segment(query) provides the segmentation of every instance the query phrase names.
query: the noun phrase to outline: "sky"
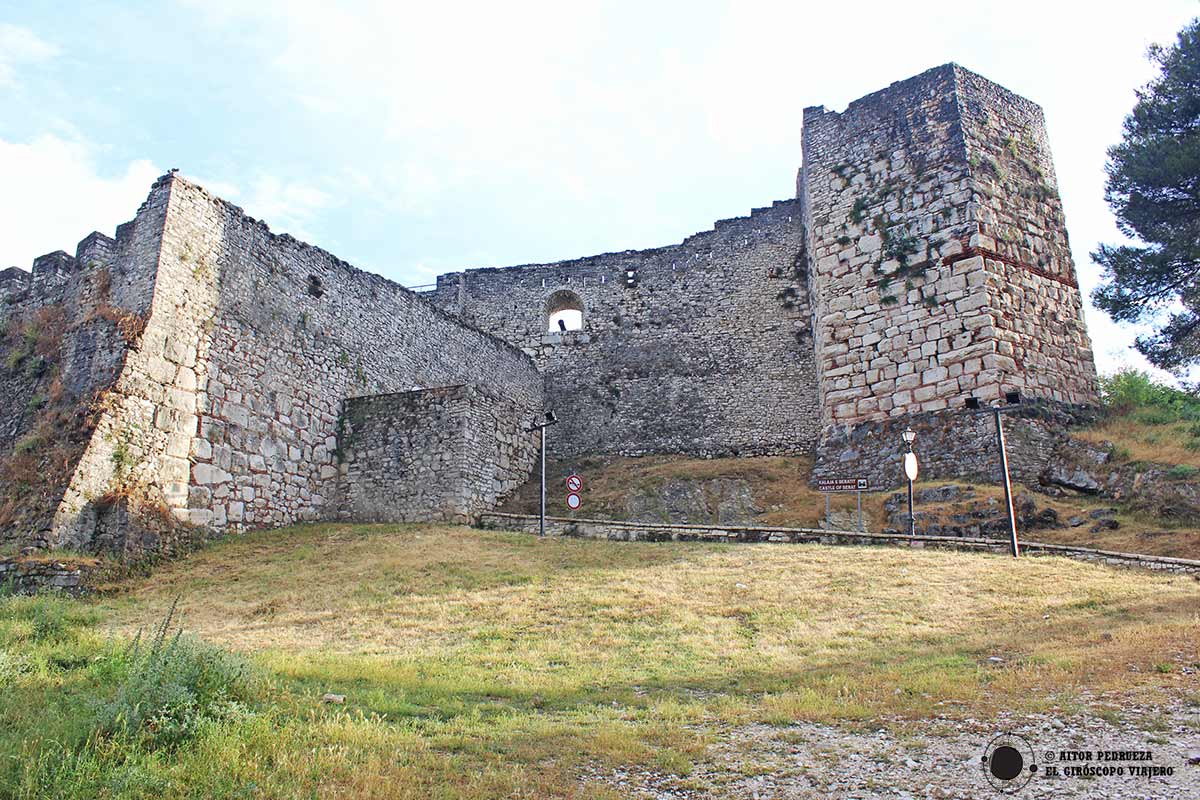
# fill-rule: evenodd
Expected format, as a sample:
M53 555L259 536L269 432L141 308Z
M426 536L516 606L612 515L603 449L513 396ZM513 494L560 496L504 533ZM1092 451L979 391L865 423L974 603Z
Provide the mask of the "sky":
M35 256L74 245L93 229L108 233L133 216L157 176L174 167L270 225L407 286L430 283L438 273L476 267L538 263L627 249L662 246L795 193L803 107L817 105L840 111L853 99L943 63L954 61L1043 105L1081 287L1086 298L1101 274L1088 256L1098 243L1122 241L1103 197L1105 150L1120 139L1122 121L1155 68L1145 58L1150 43L1172 43L1178 30L1200 11L1195 0L1091 5L1018 0L961 3L639 2L450 3L181 0L70 3L0 0L0 265L28 268ZM1087 322L1101 373L1146 363L1129 345L1138 331L1088 307Z

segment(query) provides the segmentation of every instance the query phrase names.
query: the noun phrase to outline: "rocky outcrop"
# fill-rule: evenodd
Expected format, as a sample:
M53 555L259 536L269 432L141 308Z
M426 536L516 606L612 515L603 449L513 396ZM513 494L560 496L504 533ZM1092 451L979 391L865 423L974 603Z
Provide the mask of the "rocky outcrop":
M651 487L634 490L626 499L626 514L629 519L668 523L691 523L748 524L765 510L756 502L747 480L734 478L717 478L706 480L671 478Z
M991 496L981 499L973 486L949 485L917 491L914 497L916 511L914 515L917 533L924 535L962 537L1007 538L1009 534L1007 513L1002 498ZM1043 530L1063 527L1058 514L1053 508L1039 505L1031 494L1023 492L1017 495L1014 502L1018 528L1022 530ZM886 532L908 532L907 494L895 493L884 503L888 515Z
M1111 498L1131 510L1170 520L1200 520L1200 471L1184 466L1140 462L1114 463L1112 445L1106 442L1097 444L1068 437L1054 452L1033 488L1053 496L1077 494Z
M1112 445L1098 445L1068 437L1056 450L1040 476L1040 482L1043 486L1060 488L1088 494L1100 494L1104 488L1102 480L1096 477L1112 460Z

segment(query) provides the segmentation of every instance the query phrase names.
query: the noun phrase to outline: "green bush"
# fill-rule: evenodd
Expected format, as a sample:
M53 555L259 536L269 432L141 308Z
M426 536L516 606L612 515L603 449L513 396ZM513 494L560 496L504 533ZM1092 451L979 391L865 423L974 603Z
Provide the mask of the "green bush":
M1182 464L1172 467L1167 473L1168 479L1185 480L1195 477L1200 472L1200 468L1186 464Z
M1149 425L1168 424L1181 421L1200 421L1200 396L1157 382L1147 373L1130 368L1100 378L1101 398L1109 415L1130 415L1138 422Z
M148 749L172 748L191 738L206 724L249 715L251 705L261 694L262 682L258 673L244 659L177 631L170 633L174 614L174 606L146 643L139 634L120 657L126 670L113 699L100 708L97 719L97 731L102 737L131 740Z
M94 610L64 596L49 594L30 596L11 594L0 598L0 646L29 648L34 645L73 641L82 629L93 626L99 618Z

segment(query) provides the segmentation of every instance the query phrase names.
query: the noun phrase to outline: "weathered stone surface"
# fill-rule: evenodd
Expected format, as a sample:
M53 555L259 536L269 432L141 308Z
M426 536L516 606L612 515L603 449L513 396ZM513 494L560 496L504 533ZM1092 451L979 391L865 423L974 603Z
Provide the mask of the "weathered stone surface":
M493 507L527 478L539 459L539 437L525 428L530 421L519 405L474 386L457 386L351 399L347 403L340 440L339 516L346 519L370 521L468 521Z
M553 455L683 453L697 455L795 454L811 450L819 425L800 201L788 200L754 210L749 217L725 220L677 245L641 251L625 251L558 263L456 272L440 276L432 298L445 309L533 354L545 377L546 401L561 418L548 444ZM582 309L583 328L576 331L546 333L551 311L566 306Z
M981 537L1007 540L1010 534L1007 510L1002 502L996 498L974 499L975 493L970 487L949 486L926 490L917 494L914 514L917 534L933 536L968 537ZM1013 499L1018 529L1023 531L1051 529L1063 527L1055 509L1038 505L1036 500L1028 494L1020 493ZM904 533L909 529L906 493L896 493L885 502L885 509L889 511L887 532ZM929 503L944 503L949 504L934 513L922 507Z
M711 521L723 524L741 524L750 522L764 510L757 504L748 483L744 479L722 478L703 480L672 478L652 487L646 487L630 493L626 501L626 515L631 519L674 523Z
M1083 469L1068 467L1060 463L1053 463L1047 469L1044 478L1048 483L1081 492L1092 494L1100 492L1102 487L1100 483Z
M77 596L88 592L88 582L94 573L96 565L91 562L56 560L44 560L33 558L11 559L0 559L0 588L27 594L43 592L56 592Z
M817 477L869 477L876 488L898 481L903 426L919 427L924 475L991 477L997 472L987 418L958 413L966 396L995 400L1008 388L1038 401L1011 421L1010 450L1016 479L1090 491L1093 480L1113 496L1130 491L1121 472L1101 480L1090 466L1047 472L1075 409L1096 403L1095 374L1039 107L955 65L945 65L856 101L842 114L807 108L797 197L718 224L674 246L548 264L457 272L439 277L436 290L418 295L249 218L241 210L172 173L156 182L136 218L110 239L97 233L80 243L75 258L61 251L37 259L32 273L0 272L0 324L56 309L68 324L61 348L61 383L88 423L77 448L58 459L66 474L41 497L46 513L25 518L3 536L39 546L107 547L123 553L242 530L362 513L373 518L460 518L486 508L531 466L527 439L512 427L552 406L561 420L548 437L552 453L740 455L817 452ZM21 355L22 373L0 373L0 459L29 431L43 384ZM566 307L583 312L581 331L548 330L550 314ZM739 519L753 503L735 492L714 509L718 520ZM1187 514L1196 500L1173 483L1159 505ZM423 495L387 471L402 466L426 477L432 490ZM365 424L345 414L352 407L369 410ZM432 390L464 386L465 400ZM146 533L157 519L162 536Z
M1076 284L1040 108L963 68L948 64L858 100L840 114L813 107L805 110L803 189L808 253L813 267L810 282L823 425L819 458L870 473L877 452L857 446L854 459L837 458L850 426L962 408L968 396L994 403L1005 389L1068 406L1090 406L1097 401L1094 363L1081 312L1082 300ZM891 334L876 341L842 324L850 309L874 308L873 319ZM832 377L847 375L858 387L858 403L844 402ZM857 242L862 262L846 261L846 244ZM882 375L890 367L902 376L892 385ZM962 474L977 472L977 465L969 462Z

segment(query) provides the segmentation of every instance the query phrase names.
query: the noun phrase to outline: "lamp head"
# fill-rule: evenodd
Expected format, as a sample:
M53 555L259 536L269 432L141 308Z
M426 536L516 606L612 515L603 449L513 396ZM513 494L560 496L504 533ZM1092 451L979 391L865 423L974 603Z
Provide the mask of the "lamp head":
M916 434L910 427L906 427L906 430L902 434L902 438L905 444L911 447L916 438Z

